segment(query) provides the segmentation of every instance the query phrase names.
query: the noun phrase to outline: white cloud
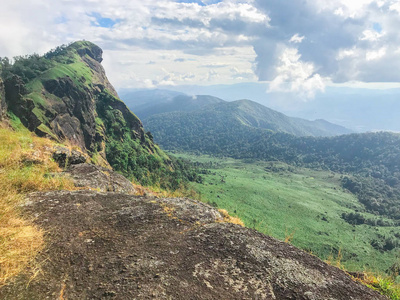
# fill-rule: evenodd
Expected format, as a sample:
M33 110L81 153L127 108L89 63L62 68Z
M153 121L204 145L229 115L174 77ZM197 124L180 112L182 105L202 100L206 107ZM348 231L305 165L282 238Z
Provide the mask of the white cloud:
M299 36L299 34L297 33L294 35L293 35L289 41L289 42L294 43L301 43L305 37L303 36Z
M400 14L400 1L395 1L397 2L392 3L389 8L391 8L389 9L397 12Z
M325 85L329 80L328 78L324 78L317 74L313 64L301 61L301 55L299 55L298 50L294 48L286 48L279 58L279 62L276 68L277 75L270 83L269 91L274 92L278 91L283 92L295 92L300 94L304 98L314 98L316 91L324 91Z
M290 6L279 0L266 1L258 0L254 2L258 9L268 13L270 19L269 26L254 44L257 55L256 62L256 74L263 80L272 81L276 87L282 87L281 82L285 82L285 88L290 87L295 90L298 85L296 79L290 85L293 76L278 74L276 66L281 59L282 49L291 48L296 48L303 64L318 67L317 71L323 82L325 78L330 78L335 84L350 81L375 82L400 82L400 75L393 71L400 68L400 54L398 46L400 42L400 20L399 15L400 1L384 0L364 0L348 1L340 0L292 1ZM313 80L308 81L303 87L315 86L319 89L321 80L316 75Z
M249 69L240 69L236 67L232 67L230 70L230 71L232 74L232 79L245 81L252 80L256 80L257 78L253 70Z
M399 45L400 41L400 0L319 0L311 1L293 0L290 4L281 0L203 0L204 6L194 3L180 3L170 0L97 0L57 0L4 0L0 12L0 56L12 56L36 52L43 53L58 45L81 39L90 40L100 45L105 51L105 66L111 80L117 86L155 86L161 84L177 84L230 83L255 80L254 73L261 81L271 81L274 89L296 91L312 96L312 90L321 91L328 78L337 83L352 81L363 81L400 82L400 59ZM116 25L102 27L99 17L111 19Z
M380 33L374 30L371 30L369 29L362 32L362 37L360 37L360 40L363 41L377 42L378 41L384 36L384 33Z
M381 58L384 57L387 51L387 48L385 47L383 47L375 51L367 51L366 54L366 60L369 61L376 60Z

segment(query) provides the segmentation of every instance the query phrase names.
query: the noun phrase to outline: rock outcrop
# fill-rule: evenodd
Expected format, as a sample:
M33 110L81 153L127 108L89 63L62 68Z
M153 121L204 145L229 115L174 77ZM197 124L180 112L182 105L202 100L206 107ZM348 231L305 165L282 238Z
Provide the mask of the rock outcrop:
M84 151L97 152L105 158L105 151L104 146L106 138L105 128L101 126L100 118L106 116L99 116L97 109L102 97L107 94L113 101L108 101L115 113L121 113L126 120L130 130L134 131L143 142L145 134L141 121L119 100L115 90L106 77L105 71L101 64L102 58L102 52L101 48L89 42L83 41L74 43L66 48L64 53L49 59L52 67L36 78L26 83L17 75L8 78L6 82L5 97L1 97L1 107L3 107L3 100L7 99L9 110L15 114L29 130L33 131L40 136L47 136L61 141L66 139L78 146Z
M18 118L25 127L34 132L39 136L46 137L75 146L90 157L90 161L101 166L111 167L130 178L134 178L137 182L149 185L158 183L161 177L174 169L170 158L153 141L150 135L145 132L141 121L127 107L118 97L117 93L108 80L104 69L101 64L103 51L93 43L86 41L79 41L67 46L59 47L41 57L26 58L26 64L30 66L29 59L35 59L39 61L41 67L31 72L28 78L16 68L10 67L5 82L5 97L2 97L2 86L0 82L0 111L4 109L4 98L8 106L7 110ZM32 65L37 66L35 61Z
M136 191L131 182L121 175L109 169L91 164L84 163L80 164L73 164L64 172L72 178L76 187L83 187L102 192L115 192L129 194L135 194Z
M0 299L221 299L330 299L377 300L386 298L351 279L347 274L296 248L250 229L231 224L223 223L221 215L213 207L188 199L163 199L147 198L116 193L101 193L90 191L32 193L24 206L25 214L38 216L35 221L46 233L47 247L37 259L41 271L32 279L30 274L22 275L0 290Z
M89 157L83 153L75 150L59 146L58 146L53 149L53 154L52 156L55 162L62 168L66 168L72 165L81 164L86 163L89 159Z

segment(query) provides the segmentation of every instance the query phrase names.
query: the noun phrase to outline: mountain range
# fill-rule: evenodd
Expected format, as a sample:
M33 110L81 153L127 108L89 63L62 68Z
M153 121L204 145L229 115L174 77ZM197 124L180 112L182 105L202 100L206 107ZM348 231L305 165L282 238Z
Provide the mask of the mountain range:
M210 118L224 120L229 127L231 123L236 123L244 126L288 133L298 136L331 136L351 133L352 131L341 126L330 123L324 120L309 121L304 119L289 117L281 113L268 108L256 102L249 100L240 100L229 102L213 96L203 95L190 96L175 92L163 90L142 91L123 93L121 97L127 104L146 124L148 118L151 123L156 117L155 115L163 114L160 118L169 118L169 115L164 113L179 112L192 113L187 115L183 114L179 114L180 118L191 118L191 116L202 119Z
M400 109L400 88L380 89L372 89L356 87L334 86L327 86L324 92L316 93L315 98L305 98L294 93L282 93L270 91L268 84L263 82L253 83L249 82L229 85L210 85L206 86L186 85L167 87L163 87L166 89L188 94L188 95L205 94L212 95L230 101L246 98L257 102L268 107L281 112L289 116L310 119L324 119L328 121L348 128L356 132L379 131L383 130L388 131L400 132L400 121L396 114ZM121 89L126 93L133 90L125 89Z

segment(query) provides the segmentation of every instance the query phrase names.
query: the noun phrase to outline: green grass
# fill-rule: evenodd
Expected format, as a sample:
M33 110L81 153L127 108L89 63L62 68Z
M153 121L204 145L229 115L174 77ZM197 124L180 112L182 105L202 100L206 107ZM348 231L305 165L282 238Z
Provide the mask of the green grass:
M85 63L81 62L82 61L78 61L70 64L58 64L40 77L45 80L62 78L67 76L71 78L77 86L81 86L82 84L89 85L92 81L93 75L90 70Z
M340 175L329 172L290 167L281 163L259 162L247 162L231 159L219 159L206 156L197 156L178 153L178 157L184 158L205 163L212 161L214 166L208 169L213 173L204 176L205 180L204 184L194 184L194 188L201 194L202 200L228 210L228 212L241 218L247 226L282 240L293 234L292 244L325 259L331 256L335 257L340 250L343 255L342 264L349 270L367 270L384 272L394 263L399 249L383 252L374 249L370 244L373 239L377 239L379 234L385 236L392 236L396 227L374 227L367 225L352 226L340 218L343 212L363 211L363 208L355 196L343 190L340 186ZM378 218L374 215L362 213L369 218Z

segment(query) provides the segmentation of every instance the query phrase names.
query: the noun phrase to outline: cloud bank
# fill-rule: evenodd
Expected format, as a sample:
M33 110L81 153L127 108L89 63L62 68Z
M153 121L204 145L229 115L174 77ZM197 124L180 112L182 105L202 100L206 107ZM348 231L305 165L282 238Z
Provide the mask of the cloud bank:
M326 84L356 82L400 82L400 6L400 0L356 0L351 2L342 0L294 0L289 2L280 0L205 0L201 1L143 0L124 1L120 0L83 0L79 1L67 0L54 1L48 0L4 0L0 13L0 56L11 56L35 52L43 53L58 45L82 39L90 40L100 45L105 51L105 63L111 80L119 87L149 87L189 83L193 84L232 83L257 80L270 82L270 91L290 91L308 98L323 90Z

